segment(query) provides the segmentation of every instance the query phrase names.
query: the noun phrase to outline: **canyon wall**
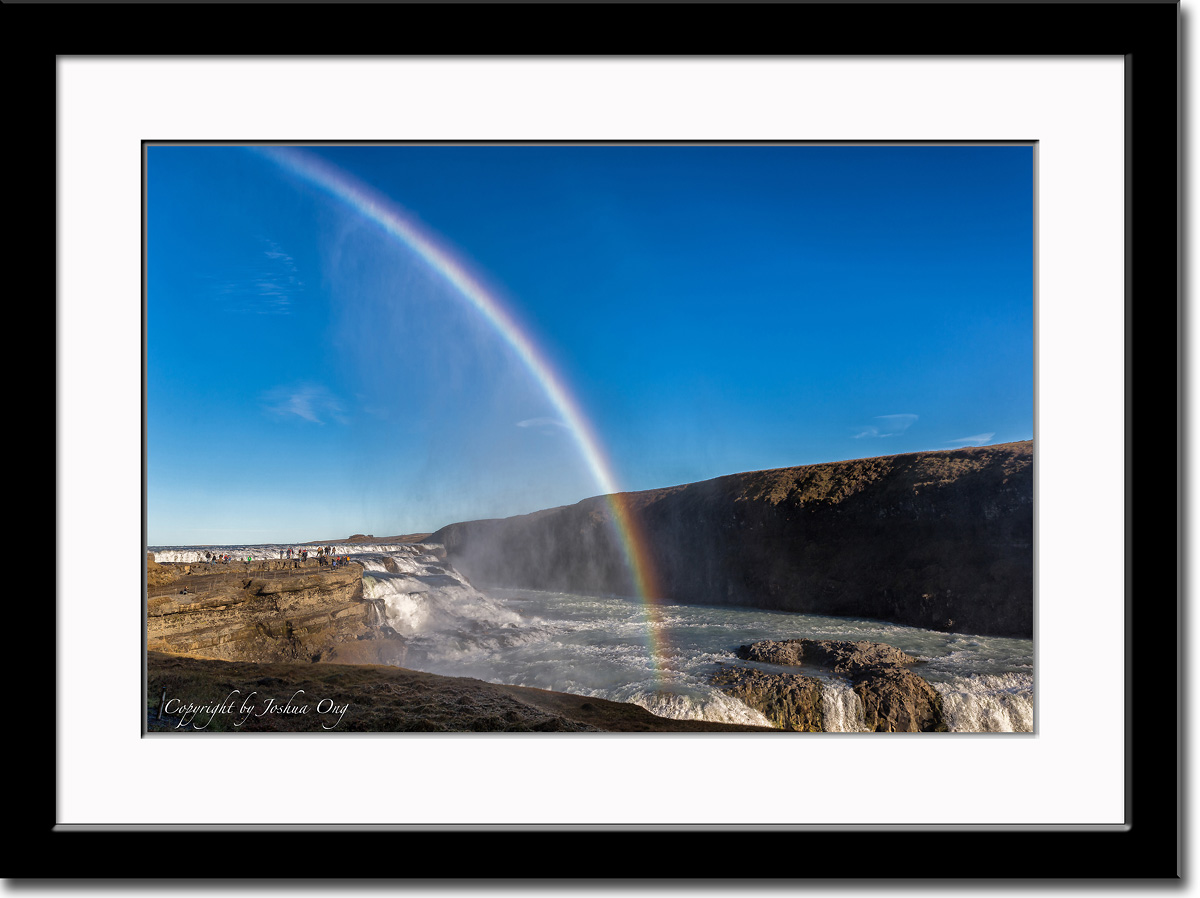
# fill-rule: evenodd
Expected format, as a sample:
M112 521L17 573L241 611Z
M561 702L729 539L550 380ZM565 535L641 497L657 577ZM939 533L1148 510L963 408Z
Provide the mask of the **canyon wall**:
M1033 444L1029 441L992 446L934 451L736 474L676 487L590 498L577 504L517 517L452 524L434 533L428 542L444 544L451 562L476 585L632 596L642 591L680 603L741 606L873 618L944 631L1032 637L1033 625ZM635 580L633 558L643 579Z

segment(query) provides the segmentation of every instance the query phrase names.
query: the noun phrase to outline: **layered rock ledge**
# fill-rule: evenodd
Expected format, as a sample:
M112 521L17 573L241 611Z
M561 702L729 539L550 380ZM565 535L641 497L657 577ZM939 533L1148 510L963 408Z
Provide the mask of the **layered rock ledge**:
M160 564L147 557L147 650L159 652L200 655L207 658L261 662L286 661L343 661L347 663L403 663L405 644L391 629L380 625L382 617L376 602L363 598L362 565L351 563L334 568L322 560L272 560L228 563Z

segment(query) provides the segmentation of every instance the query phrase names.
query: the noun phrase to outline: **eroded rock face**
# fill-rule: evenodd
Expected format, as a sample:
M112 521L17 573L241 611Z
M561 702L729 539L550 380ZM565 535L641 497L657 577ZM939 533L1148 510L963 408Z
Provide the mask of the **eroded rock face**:
M908 668L920 664L920 660L890 645L865 641L846 641L794 639L781 641L767 640L739 647L736 654L741 659L785 666L812 666L846 675L863 706L865 728L877 732L941 732L947 729L941 696L929 683ZM804 729L786 724L789 709L798 703L794 697L803 680L815 690L815 699L804 698L816 704L816 720L820 721L820 680L793 674L763 672L755 669L732 668L720 672L711 681L761 712L778 725L788 729ZM794 719L804 721L803 713L795 713Z
M940 694L924 679L908 670L895 667L877 667L856 678L853 689L863 703L865 723L868 729L877 732L945 732L947 728Z
M715 674L711 682L724 689L750 707L756 709L780 729L807 732L819 732L823 730L820 680L800 675L786 674L771 674L748 668L728 668Z
M363 598L361 565L349 564L334 570L314 559L305 562L274 560L247 563L158 565L149 570L147 606L147 648L151 651L192 654L214 659L256 661L316 661L350 657L365 659L362 663L395 663L404 656L402 639L379 628L373 604ZM358 647L360 641L371 641L370 647Z

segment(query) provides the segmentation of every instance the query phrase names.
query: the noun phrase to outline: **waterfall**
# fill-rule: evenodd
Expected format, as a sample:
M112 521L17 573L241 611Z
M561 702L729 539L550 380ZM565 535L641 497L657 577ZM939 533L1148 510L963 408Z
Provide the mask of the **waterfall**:
M983 675L957 678L947 683L934 683L935 687L942 694L944 710L950 730L966 732L1033 732L1033 718L1032 675L1010 673L1002 675Z
M824 732L864 732L868 731L864 721L864 712L861 700L846 681L831 679L822 684L821 697Z
M383 599L374 599L366 602L368 608L367 615L367 625L376 629L389 626L385 610L386 605Z

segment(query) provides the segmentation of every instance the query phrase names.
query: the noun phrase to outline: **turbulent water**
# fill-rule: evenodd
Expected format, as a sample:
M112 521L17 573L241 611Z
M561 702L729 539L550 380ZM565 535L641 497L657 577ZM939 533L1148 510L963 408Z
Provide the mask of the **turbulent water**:
M580 694L637 704L662 717L770 725L761 714L707 683L721 665L746 664L733 655L738 646L760 640L801 638L882 641L924 660L918 672L941 693L951 732L1033 732L1033 649L1031 640L943 633L878 621L727 607L662 604L648 606L635 598L575 595L524 590L476 589L425 545L334 546L332 550L364 564L364 596L384 602L388 624L405 639L409 651L405 666L434 673ZM805 667L804 674L825 680L823 711L828 731L861 731L862 709L847 680ZM237 558L279 558L286 545L200 548L184 547L154 550L157 561L197 561L205 551L227 552ZM753 663L759 669L796 672L787 668Z

